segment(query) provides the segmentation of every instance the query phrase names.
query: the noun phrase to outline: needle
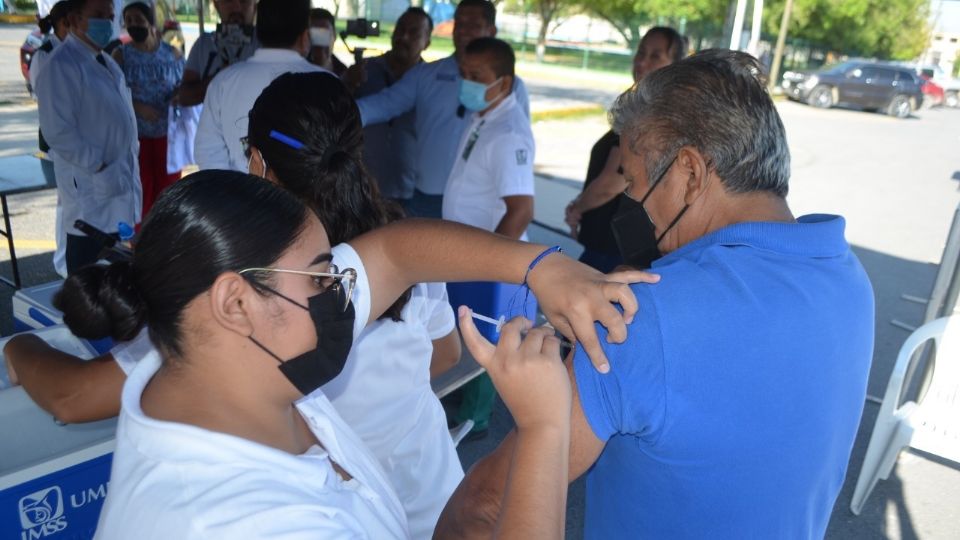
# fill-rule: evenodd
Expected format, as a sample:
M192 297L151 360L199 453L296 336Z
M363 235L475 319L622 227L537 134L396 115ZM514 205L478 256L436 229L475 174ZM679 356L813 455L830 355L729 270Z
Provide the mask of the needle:
M474 312L471 309L471 314L474 319L496 326L496 331L499 333L505 321L505 316L501 316L499 320Z
M499 319L494 319L490 317L471 311L471 316L475 319L496 326L496 332L500 332L505 322L505 316L502 315ZM557 336L561 341L561 347L572 348L573 344L563 336ZM552 331L553 327L548 323L544 326L549 326ZM521 335L525 335L527 333L522 331Z

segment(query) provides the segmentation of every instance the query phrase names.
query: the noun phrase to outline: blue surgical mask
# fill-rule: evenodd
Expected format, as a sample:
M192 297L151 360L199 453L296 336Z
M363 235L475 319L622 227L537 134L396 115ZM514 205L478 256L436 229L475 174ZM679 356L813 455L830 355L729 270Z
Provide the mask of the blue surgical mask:
M485 96L488 89L498 84L502 80L502 76L488 86L478 82L461 79L459 91L459 102L467 109L474 112L484 111L488 107L501 96L496 96L493 100L487 101Z
M112 21L108 19L92 18L88 18L88 27L86 35L95 45L102 49L110 43L114 35L114 30Z

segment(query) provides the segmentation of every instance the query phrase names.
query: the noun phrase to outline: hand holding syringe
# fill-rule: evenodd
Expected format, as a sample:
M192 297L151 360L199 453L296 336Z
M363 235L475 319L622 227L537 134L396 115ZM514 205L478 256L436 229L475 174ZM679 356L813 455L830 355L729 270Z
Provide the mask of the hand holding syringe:
M501 315L499 319L497 319L474 312L470 311L472 317L476 320L496 326L495 331L499 334L506 321L505 316ZM573 344L562 336L557 336L560 340L560 345L563 356L573 348ZM526 335L526 332L521 332L522 337ZM552 326L547 325L546 326L552 329Z

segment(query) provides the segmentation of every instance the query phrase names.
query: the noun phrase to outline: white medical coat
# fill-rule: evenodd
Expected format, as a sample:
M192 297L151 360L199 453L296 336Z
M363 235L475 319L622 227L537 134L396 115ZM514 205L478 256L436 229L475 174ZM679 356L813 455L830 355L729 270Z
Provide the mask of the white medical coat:
M120 221L133 225L140 221L142 198L138 161L139 148L136 121L130 92L121 69L107 54L103 55L106 67L96 60L97 52L71 34L52 54L37 79L36 94L40 103L39 116L41 129L53 153L58 192L63 209L63 228L70 234L83 235L73 227L74 220L81 219L106 232L116 232Z

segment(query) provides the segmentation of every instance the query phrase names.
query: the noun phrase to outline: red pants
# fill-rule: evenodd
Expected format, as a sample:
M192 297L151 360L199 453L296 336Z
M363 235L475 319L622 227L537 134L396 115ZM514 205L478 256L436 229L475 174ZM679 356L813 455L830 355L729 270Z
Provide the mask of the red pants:
M139 138L140 145L139 162L140 175L143 193L142 219L145 219L149 211L163 190L181 178L181 173L167 174L167 138L144 138Z

